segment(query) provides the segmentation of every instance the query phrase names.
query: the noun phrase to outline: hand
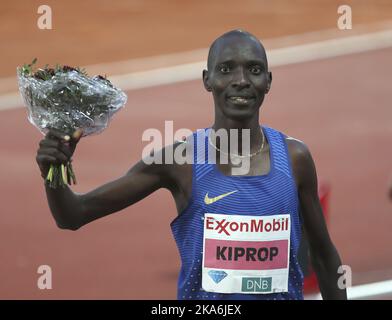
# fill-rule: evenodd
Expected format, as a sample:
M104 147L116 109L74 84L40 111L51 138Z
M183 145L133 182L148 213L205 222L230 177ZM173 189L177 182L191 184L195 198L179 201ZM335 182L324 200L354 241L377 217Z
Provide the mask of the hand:
M53 164L59 165L60 164L65 164L69 162L83 133L81 129L78 129L70 136L59 131L58 130L50 129L45 138L40 141L39 146L37 153L36 160L41 172L41 176L45 179L48 173L50 166Z

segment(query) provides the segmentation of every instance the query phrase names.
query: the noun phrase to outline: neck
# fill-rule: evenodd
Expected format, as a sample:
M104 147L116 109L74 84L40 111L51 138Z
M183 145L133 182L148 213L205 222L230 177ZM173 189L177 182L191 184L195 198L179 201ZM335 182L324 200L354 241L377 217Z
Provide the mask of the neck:
M230 146L230 129L238 129L238 140L239 154L241 154L242 146L242 129L250 129L250 154L260 149L263 140L263 136L260 128L259 119L259 115L253 117L248 119L239 121L237 120L229 119L225 117L216 117L214 123L212 127L215 131L222 129L227 130L228 138L228 142ZM219 149L220 145L220 142L216 140L216 145Z

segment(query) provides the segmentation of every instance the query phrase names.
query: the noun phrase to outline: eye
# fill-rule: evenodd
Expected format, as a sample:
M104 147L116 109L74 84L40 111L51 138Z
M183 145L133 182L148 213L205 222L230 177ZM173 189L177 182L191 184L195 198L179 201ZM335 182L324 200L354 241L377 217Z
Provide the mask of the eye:
M262 70L261 67L257 66L253 66L249 69L251 73L256 74L260 74Z
M230 68L226 65L222 65L222 67L221 65L219 69L220 71L220 72L224 73L228 73L230 72Z

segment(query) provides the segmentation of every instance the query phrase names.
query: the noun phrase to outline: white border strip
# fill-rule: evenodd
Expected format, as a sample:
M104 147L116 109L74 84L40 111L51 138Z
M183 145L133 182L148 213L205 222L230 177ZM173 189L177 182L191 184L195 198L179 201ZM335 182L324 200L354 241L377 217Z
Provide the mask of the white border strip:
M305 44L270 50L268 52L269 65L273 67L322 59L379 49L392 47L392 30L376 32L340 38L321 41ZM201 79L202 70L206 68L206 60L201 62L189 63L168 67L164 67L146 71L133 72L120 75L116 75L109 77L113 84L125 91L170 84L186 81ZM5 110L18 108L23 106L22 100L18 92L13 92L0 95L0 111Z
M357 299L361 299L375 297L390 294L392 295L392 280L386 280L388 281L377 282L369 284L361 285L350 288L348 288L348 297L350 300Z
M379 298L386 295L390 295L392 299L392 280L383 281L355 286L347 288L347 295L349 300L367 299L371 299L371 298L375 299L379 297ZM312 294L305 296L305 300L322 300L321 294Z
M274 66L278 66L329 58L345 55L392 47L392 30L388 30L379 32L328 40L279 49L277 49L270 51L269 60L269 65Z

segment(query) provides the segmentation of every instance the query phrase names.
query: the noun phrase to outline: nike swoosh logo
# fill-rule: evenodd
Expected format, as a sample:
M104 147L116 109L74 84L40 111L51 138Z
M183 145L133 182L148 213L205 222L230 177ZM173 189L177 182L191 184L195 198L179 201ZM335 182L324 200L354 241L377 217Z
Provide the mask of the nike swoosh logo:
M238 191L239 190L235 190L230 192L211 198L208 197L208 191L206 194L204 200L205 204L209 205L210 204L215 203L215 202L220 200Z

